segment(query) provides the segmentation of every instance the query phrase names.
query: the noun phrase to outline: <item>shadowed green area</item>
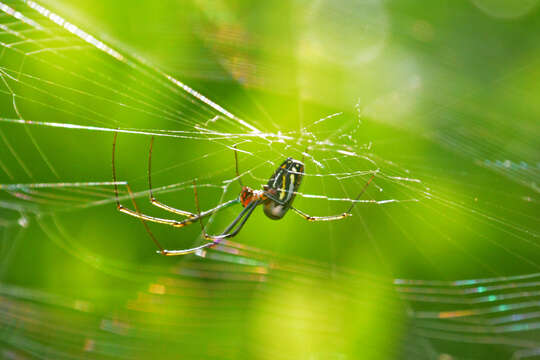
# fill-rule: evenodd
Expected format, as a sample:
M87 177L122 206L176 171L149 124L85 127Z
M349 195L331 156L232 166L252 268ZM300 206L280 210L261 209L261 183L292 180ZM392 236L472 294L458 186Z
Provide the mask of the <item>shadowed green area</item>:
M177 359L503 359L532 357L540 346L538 329L539 283L539 105L540 15L536 1L355 1L125 1L87 1L1 2L0 107L0 357L20 359ZM116 211L110 164L114 129L119 129L116 157L117 180L130 183L141 211L154 217L180 218L149 204L147 168L151 134L155 136L152 161L154 193L161 202L196 214L192 183L196 180L202 210L238 196L233 146L237 147L242 184L259 190L286 156L305 160L306 173L294 206L316 217L344 212L373 173L376 178L353 209L353 216L342 221L311 223L291 213L278 222L269 220L258 208L235 239L210 251L183 257L162 257L138 220ZM150 223L153 234L166 249L184 249L203 243L199 223L180 229ZM206 231L218 235L243 209L237 204L205 220ZM132 207L125 185L119 184L122 205ZM194 96L179 81L203 95Z

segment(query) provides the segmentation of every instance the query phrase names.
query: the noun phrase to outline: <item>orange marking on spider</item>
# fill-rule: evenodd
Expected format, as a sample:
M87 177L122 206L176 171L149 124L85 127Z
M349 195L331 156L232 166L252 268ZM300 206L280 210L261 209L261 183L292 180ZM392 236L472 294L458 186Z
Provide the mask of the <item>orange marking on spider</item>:
M295 197L304 175L304 166L302 162L289 157L276 169L266 184L262 186L262 190L255 190L247 186L243 186L238 168L238 158L236 147L234 147L236 178L242 188L238 197L220 204L206 211L200 211L196 184L193 180L193 188L197 212L195 213L175 208L159 202L152 191L151 170L151 163L154 137L151 141L148 162L148 180L150 199L151 204L173 214L187 217L182 220L160 218L140 213L129 184L125 184L135 210L129 209L120 204L116 176L115 155L116 149L117 133L114 133L112 149L112 172L115 189L116 208L123 213L138 218L143 224L146 231L159 249L158 254L170 256L189 254L218 245L222 240L236 236L245 224L253 212L259 205L263 205L264 214L271 219L276 220L283 218L286 213L291 210L310 222L321 221L331 221L340 220L352 215L351 212L357 201L363 194L375 176L374 173L365 184L347 211L339 215L321 216L311 216L292 206ZM200 223L204 239L211 241L200 246L179 250L167 250L162 247L149 228L147 222L151 222L168 225L175 227L183 227L198 221ZM241 204L244 208L235 219L218 235L210 235L206 233L202 219L235 204Z

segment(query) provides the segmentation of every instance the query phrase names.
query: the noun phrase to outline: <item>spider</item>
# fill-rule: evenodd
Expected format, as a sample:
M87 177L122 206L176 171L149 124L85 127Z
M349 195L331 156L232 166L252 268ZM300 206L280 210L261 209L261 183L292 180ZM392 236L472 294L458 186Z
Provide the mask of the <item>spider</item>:
M262 186L262 190L256 190L242 184L238 168L238 157L236 149L234 150L236 177L241 187L241 192L237 198L222 203L206 211L200 211L196 184L193 180L194 195L197 213L181 210L162 203L155 198L152 189L151 166L154 137L152 137L150 144L148 166L148 178L150 201L152 205L174 214L187 217L181 220L162 218L147 215L140 212L136 203L129 184L125 184L135 210L127 208L120 204L116 175L115 160L115 153L117 138L117 134L115 131L112 148L112 172L114 184L115 197L117 210L123 213L137 218L141 220L148 234L159 249L156 253L167 256L182 255L194 253L200 250L218 245L222 240L236 236L245 224L253 212L259 205L263 205L263 209L266 216L274 220L280 220L290 209L310 222L321 221L331 221L340 220L350 216L356 201L360 198L374 178L374 174L369 178L352 204L347 211L339 215L323 216L312 216L292 206L295 196L304 176L304 163L290 157L284 160L280 166L274 171L267 184ZM192 248L177 250L167 250L162 247L148 227L147 221L171 226L176 228L180 228L197 222L201 225L203 237L211 242ZM238 215L225 229L220 235L210 235L206 232L201 219L236 204L241 204L244 208Z

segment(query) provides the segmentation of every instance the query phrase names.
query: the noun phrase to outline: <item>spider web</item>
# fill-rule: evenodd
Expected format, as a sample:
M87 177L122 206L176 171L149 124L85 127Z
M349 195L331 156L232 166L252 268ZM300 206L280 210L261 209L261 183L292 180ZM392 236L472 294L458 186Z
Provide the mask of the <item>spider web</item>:
M155 343L168 346L161 356L174 358L180 347L187 357L234 358L250 355L262 358L295 358L309 347L313 358L339 358L359 351L349 348L356 340L366 357L469 358L467 346L473 346L477 358L498 351L502 359L538 357L539 298L537 192L538 170L530 150L517 147L505 155L528 160L522 162L490 159L489 148L501 140L492 138L477 146L470 146L487 125L479 121L451 137L442 131L428 131L416 123L409 126L420 134L414 141L430 140L439 146L434 151L453 150L466 159L454 173L451 166L428 164L392 147L396 137L412 135L388 128L389 135L376 139L364 136L365 129L389 121L379 114L388 98L336 112L321 110L319 116L303 116L302 123L287 129L262 110L241 117L242 106L224 106L118 43L103 41L34 1L0 2L1 87L0 142L0 229L2 237L2 323L7 330L2 337L4 357L69 358L150 357ZM287 157L305 160L306 176L294 204L311 215L339 214L355 203L353 217L347 222L311 224L290 216L276 224L255 216L237 238L212 249L173 263L153 255L155 249L138 222L116 212L110 164L112 136L118 132L117 169L122 203L132 205L124 186L129 183L142 212L170 218L148 203L147 161L149 140L154 135L153 190L159 201L194 212L193 181L197 183L202 208L206 209L237 196L240 188L235 174L234 149L239 153L240 181L257 189L275 169ZM59 257L65 258L62 267L97 273L97 296L90 288L71 291L53 282L16 277L27 265L40 270ZM179 232L151 225L152 231L167 248L187 248L203 242L196 224ZM471 180L487 169L504 175L510 183L524 185L513 194ZM207 232L218 233L238 214L238 208L212 215L206 222ZM309 342L303 346L285 341L276 346L271 335L285 331ZM123 284L125 293L101 294L115 280ZM372 174L376 179L361 199L355 197ZM205 340L207 332L221 335L210 346ZM234 336L245 321L252 325L238 337ZM512 271L501 270L496 264L503 260ZM345 324L340 319L348 316L355 325ZM251 338L251 345L244 345L239 338ZM193 79L203 90L206 83Z

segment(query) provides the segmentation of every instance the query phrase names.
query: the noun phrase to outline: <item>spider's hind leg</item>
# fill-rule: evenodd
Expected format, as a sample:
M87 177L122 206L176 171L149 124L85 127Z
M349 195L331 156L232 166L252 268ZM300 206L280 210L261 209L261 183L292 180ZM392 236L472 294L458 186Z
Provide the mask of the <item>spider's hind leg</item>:
M340 220L352 215L351 213L347 212L338 215L324 216L312 216L306 213L302 212L302 211L291 206L291 209L296 213L305 219L311 222L320 221L331 221Z
M296 213L305 219L312 222L319 221L331 221L340 220L350 216L352 216L352 211L356 203L361 197L364 193L376 175L374 173L368 180L363 187L360 192L354 200L354 201L347 211L341 214L337 215L324 216L320 217L318 216L312 216L302 211L291 206L291 209Z

